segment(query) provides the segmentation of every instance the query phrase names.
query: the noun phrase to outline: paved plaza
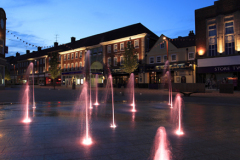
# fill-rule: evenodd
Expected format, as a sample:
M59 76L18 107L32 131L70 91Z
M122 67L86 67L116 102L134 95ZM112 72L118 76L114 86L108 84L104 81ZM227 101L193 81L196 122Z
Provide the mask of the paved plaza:
M85 133L85 119L84 110L81 110L75 102L81 90L75 90L60 88L56 90L49 90L49 88L35 88L37 109L30 108L30 117L32 122L28 124L22 123L24 112L24 106L20 103L21 89L17 88L8 88L4 91L0 91L1 100L0 111L0 159L31 159L70 159L93 160L144 160L151 159L153 144L157 129L161 126L165 127L170 145L171 155L173 160L180 160L184 159L189 160L228 160L226 159L236 160L240 159L240 95L238 91L233 94L221 94L214 90L208 90L207 93L199 93L191 95L191 97L183 97L184 102L183 115L183 127L184 135L181 136L175 135L176 125L170 121L171 110L167 104L168 96L168 92L163 90L136 89L137 113L131 113L131 107L127 101L128 97L125 90L115 89L115 119L117 127L114 129L109 127L112 122L112 106L110 102L102 103L90 111L90 134L94 144L89 146L85 146L81 143ZM105 93L104 89L100 89L99 98L103 99Z

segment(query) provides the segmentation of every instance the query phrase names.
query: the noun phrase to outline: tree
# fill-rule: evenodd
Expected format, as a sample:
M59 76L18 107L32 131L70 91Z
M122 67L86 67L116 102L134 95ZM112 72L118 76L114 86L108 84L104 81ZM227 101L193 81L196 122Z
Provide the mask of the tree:
M7 67L5 67L5 81L10 81L11 79L9 69L8 71Z
M138 61L137 56L138 55L134 54L134 47L131 43L130 40L127 44L127 47L125 47L125 51L123 55L124 59L123 66L120 68L124 70L123 71L130 74L135 71L138 67Z
M51 77L52 80L53 78L53 85L55 90L55 80L61 73L61 68L59 66L58 57L58 53L56 52L54 52L47 55L51 58L49 62L50 67L49 68L49 73L51 74L50 78Z

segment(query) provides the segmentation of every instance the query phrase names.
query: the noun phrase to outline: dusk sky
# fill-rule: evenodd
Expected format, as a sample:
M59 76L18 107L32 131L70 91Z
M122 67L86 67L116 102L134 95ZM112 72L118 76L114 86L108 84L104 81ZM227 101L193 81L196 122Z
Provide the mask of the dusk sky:
M39 46L51 46L56 40L56 34L58 35L57 40L59 44L69 43L72 36L76 37L76 40L93 35L105 32L140 22L141 23L159 36L163 34L171 38L176 38L179 36L187 36L190 30L194 30L195 34L195 26L194 13L195 9L206 7L214 4L214 0L185 0L181 1L177 0L170 0L166 1L156 0L152 0L148 1L144 0L120 0L122 1L108 0L101 1L95 0L69 0L65 1L59 0L1 0L1 7L5 10L7 18L6 28L11 32L6 32L6 44L9 48L9 52L6 57L14 55L17 51L21 54L25 54L27 49L31 51L37 50L36 47L32 47L32 45ZM21 41L29 42L31 46L27 45Z

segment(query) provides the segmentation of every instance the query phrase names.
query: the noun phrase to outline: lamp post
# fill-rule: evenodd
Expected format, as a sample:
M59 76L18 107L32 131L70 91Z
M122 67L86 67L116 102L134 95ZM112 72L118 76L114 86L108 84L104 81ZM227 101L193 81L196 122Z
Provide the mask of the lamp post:
M164 38L162 39L166 41L166 45L167 55L167 60L169 60L168 55L168 39L166 37L162 37Z

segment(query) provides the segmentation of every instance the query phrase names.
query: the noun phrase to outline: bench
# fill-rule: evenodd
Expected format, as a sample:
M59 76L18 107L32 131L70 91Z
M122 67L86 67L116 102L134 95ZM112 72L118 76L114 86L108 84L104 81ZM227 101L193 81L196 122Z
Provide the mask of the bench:
M194 93L198 93L198 91L192 92L186 92L178 91L184 95L184 97L190 97L190 95Z

